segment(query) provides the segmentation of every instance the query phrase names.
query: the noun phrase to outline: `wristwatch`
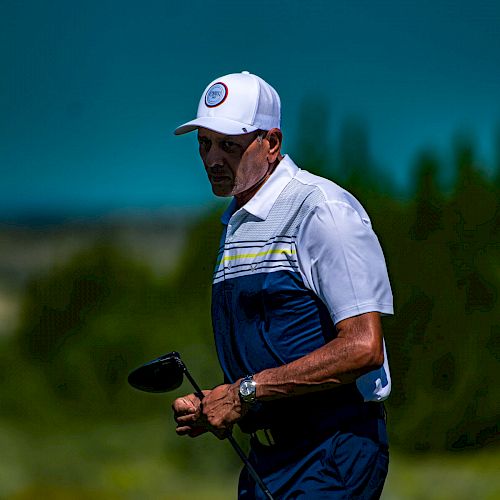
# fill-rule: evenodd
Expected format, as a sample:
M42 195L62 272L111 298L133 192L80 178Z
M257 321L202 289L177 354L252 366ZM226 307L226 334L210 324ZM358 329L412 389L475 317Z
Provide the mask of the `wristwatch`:
M247 404L251 404L255 403L256 399L256 383L253 379L253 375L248 375L241 380L239 390L239 395L241 400Z

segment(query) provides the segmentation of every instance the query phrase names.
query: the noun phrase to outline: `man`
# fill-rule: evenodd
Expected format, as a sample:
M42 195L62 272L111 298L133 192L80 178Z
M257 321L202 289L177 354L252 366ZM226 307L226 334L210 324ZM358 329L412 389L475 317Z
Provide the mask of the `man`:
M250 460L275 498L379 498L387 472L388 452L382 401L390 393L390 379L380 320L381 314L392 314L392 296L383 255L366 211L352 195L332 182L299 169L288 156L281 153L280 100L275 90L259 77L245 72L223 76L209 84L200 100L197 118L177 128L175 134L198 131L199 152L215 196L234 197L222 219L224 228L213 281L212 314L215 342L226 383L206 391L202 405L193 394L177 399L173 405L178 435L196 436L208 430L223 439L236 423L251 436ZM239 494L240 499L266 498L244 469L240 475Z

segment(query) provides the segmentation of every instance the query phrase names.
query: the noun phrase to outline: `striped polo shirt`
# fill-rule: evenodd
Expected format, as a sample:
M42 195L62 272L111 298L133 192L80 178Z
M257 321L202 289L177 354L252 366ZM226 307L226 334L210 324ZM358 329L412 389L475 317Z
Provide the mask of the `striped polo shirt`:
M232 382L243 376L288 363L313 351L336 337L335 324L346 318L372 311L393 314L392 295L384 257L367 213L354 197L335 183L298 168L288 156L284 156L274 172L251 200L238 210L234 198L222 217L223 232L213 279L212 296L212 319L218 357L227 381ZM384 366L357 379L355 386L365 401L381 401L389 395L391 385L388 361L385 354Z

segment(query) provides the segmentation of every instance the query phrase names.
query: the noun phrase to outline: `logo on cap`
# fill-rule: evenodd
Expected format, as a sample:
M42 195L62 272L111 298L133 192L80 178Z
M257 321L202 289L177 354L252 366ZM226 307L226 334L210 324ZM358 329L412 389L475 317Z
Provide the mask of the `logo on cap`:
M215 107L223 103L227 96L228 92L227 86L221 82L217 82L210 87L207 91L205 97L205 103L207 107Z

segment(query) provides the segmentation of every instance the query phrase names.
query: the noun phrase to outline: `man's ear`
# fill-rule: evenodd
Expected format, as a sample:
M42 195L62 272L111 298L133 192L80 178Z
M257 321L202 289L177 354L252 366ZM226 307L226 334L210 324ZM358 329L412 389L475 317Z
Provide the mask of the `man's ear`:
M282 134L281 130L277 128L273 128L267 132L266 139L269 144L269 150L267 154L267 159L270 164L274 163L279 157L282 143Z

